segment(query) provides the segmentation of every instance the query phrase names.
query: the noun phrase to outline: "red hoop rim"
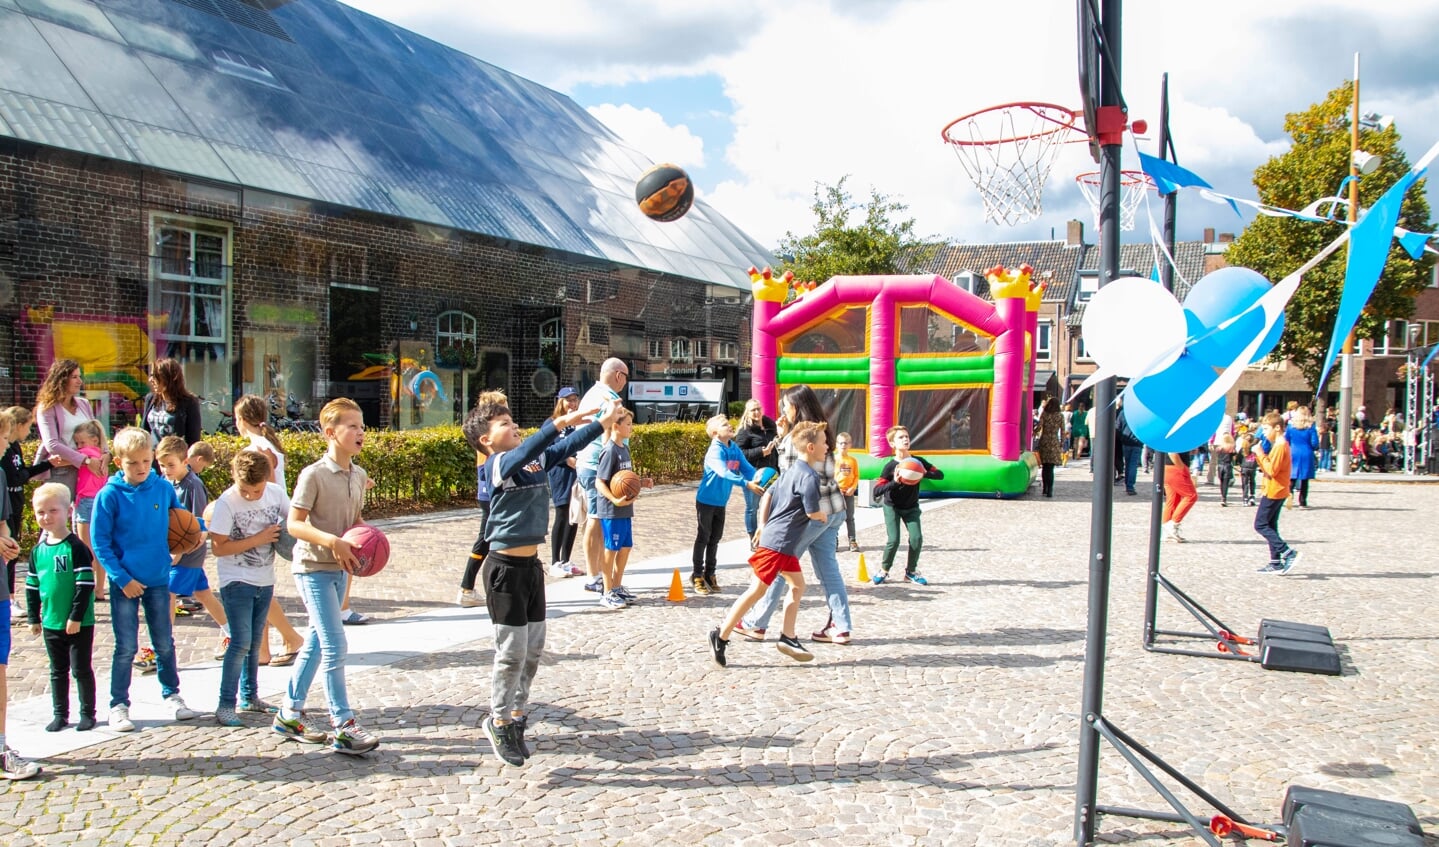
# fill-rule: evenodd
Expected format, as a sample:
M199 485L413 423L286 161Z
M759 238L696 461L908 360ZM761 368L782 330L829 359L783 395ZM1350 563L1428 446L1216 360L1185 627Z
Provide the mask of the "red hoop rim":
M975 111L955 119L943 128L941 134L944 142L958 147L979 146L991 146L1011 143L1048 136L1066 130L1079 131L1075 124L1081 117L1076 110L1055 104L1036 101L1020 101L996 105ZM1050 121L1055 124L1053 128L1039 132L996 139L967 140L951 138L948 131L962 122L986 113L1015 107L1031 109L1040 119ZM1059 114L1051 116L1044 111L1052 111Z
M1147 189L1158 189L1152 177L1142 170L1120 170L1120 186L1132 186L1144 183ZM1075 179L1076 183L1096 187L1101 187L1102 171L1092 171L1077 175Z

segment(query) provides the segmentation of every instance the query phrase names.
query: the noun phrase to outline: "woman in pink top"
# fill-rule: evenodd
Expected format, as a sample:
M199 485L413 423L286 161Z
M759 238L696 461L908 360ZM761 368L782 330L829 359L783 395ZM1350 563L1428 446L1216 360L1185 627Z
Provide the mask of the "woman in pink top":
M72 445L75 427L86 421L94 421L95 417L88 401L80 396L84 383L79 364L73 359L60 359L53 362L37 394L35 415L42 443L37 453L37 462L47 460L51 463L50 481L66 485L74 496L78 486L78 469L87 464L93 474L105 478L110 457L101 438L101 457L87 457ZM102 569L96 569L96 600L105 601L105 579ZM88 543L88 525L77 525L77 534Z

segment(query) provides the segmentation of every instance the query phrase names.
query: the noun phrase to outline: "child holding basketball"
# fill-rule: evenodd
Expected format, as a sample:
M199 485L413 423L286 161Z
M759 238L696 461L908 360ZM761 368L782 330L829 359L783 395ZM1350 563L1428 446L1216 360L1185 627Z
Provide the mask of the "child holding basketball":
M238 712L264 714L276 711L258 697L258 665L274 588L275 542L279 540L281 522L285 520L291 506L281 486L270 481L272 471L268 457L256 450L237 451L231 462L233 485L216 499L208 533L216 556L220 598L232 625L232 634L223 659L216 723L229 727L244 726L237 713L237 688L239 693Z
M513 766L522 765L530 753L524 739L528 694L543 652L546 632L545 581L538 551L547 534L550 496L547 468L560 464L599 437L604 427L611 426L622 408L618 402L608 404L598 422L578 426L599 410L584 408L546 420L534 434L524 440L505 402L482 397L462 425L468 444L484 457L492 489L486 536L489 546L482 568L486 606L494 626L495 644L490 712L482 726L498 758ZM577 425L573 434L560 438L559 429Z
M290 504L287 527L296 542L291 568L311 622L293 671L282 708L272 723L272 729L286 738L309 744L324 744L328 736L305 725L302 710L316 674L322 671L334 732L331 746L337 752L356 756L375 749L380 741L358 724L348 701L345 673L346 639L343 629L341 607L351 572L359 564L349 542L341 536L360 521L368 475L354 461L364 443L363 417L359 406L350 398L336 398L323 407L318 418L328 445L326 455L300 472Z
M198 716L180 697L171 620L169 581L171 554L167 543L171 509L181 508L172 486L152 470L153 455L149 432L128 426L114 436L111 452L120 469L95 497L92 525L92 547L96 559L107 572L112 583L110 597L112 626L115 642L111 673L110 728L123 733L136 729L129 716L132 661L136 655L140 612L143 607L148 632L155 656L162 695L177 721Z
M605 430L605 442L598 460L596 478L598 497L597 516L601 522L604 542L604 557L601 572L604 588L600 601L602 609L623 609L636 599L623 585L623 577L633 540L632 526L634 497L625 497L611 488L611 480L621 470L633 472L632 461L628 445L633 429L633 413L620 406L612 423Z
M94 636L94 562L90 549L69 531L70 492L63 484L47 482L36 489L33 499L34 515L42 533L32 552L25 583L31 635L42 635L51 667L50 682L54 719L44 729L56 733L69 724L69 678L72 673L76 683L80 709L77 731L94 729L96 714L96 684L92 664Z
M827 446L823 433L824 423L800 422L794 425L789 437L791 447L799 457L771 488L769 514L760 532L759 546L749 560L753 573L749 587L730 607L722 624L709 632L709 641L715 663L723 667L727 666L726 651L729 637L746 612L767 592L777 576L783 577L790 587L783 606L782 633L776 649L797 661L809 661L814 657L796 637L795 629L799 604L805 586L796 554L811 521L827 521L828 515L820 509L820 481L815 466L823 468Z
M221 629L223 639L221 650L226 650L230 637L230 630L224 608L209 586L204 567L206 551L203 539L205 524L202 517L209 503L208 492L197 474L187 465L187 445L180 436L171 435L162 438L156 449L156 460L163 476L173 487L181 507L195 515L202 532L202 541L194 550L177 556L170 570L170 579L172 622L179 597L194 597Z
M883 468L874 488L875 497L881 499L887 532L887 540L883 555L881 571L873 576L872 581L877 586L887 580L899 546L899 523L904 523L908 537L908 554L905 575L906 581L920 585L927 585L927 580L916 572L923 542L918 494L919 490L918 480L910 481L895 475L901 463L911 459L923 466L923 479L943 479L943 472L910 451L910 434L905 426L891 426L886 433L886 440L894 450L894 456Z
M697 533L693 548L692 585L698 594L718 593L720 589L716 579L717 549L724 532L726 508L734 485L744 485L754 493L762 493L760 486L751 481L756 475L756 469L748 462L740 448L733 443L734 429L726 415L715 415L707 421L706 429L712 440L705 454L702 479L696 495Z

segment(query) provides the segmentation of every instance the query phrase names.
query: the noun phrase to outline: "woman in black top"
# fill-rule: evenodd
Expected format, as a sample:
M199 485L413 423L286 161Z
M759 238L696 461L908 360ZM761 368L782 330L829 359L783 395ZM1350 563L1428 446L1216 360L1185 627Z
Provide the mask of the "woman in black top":
M157 360L150 370L149 383L151 391L145 398L142 421L142 427L151 434L156 443L169 435L179 435L189 446L201 440L201 414L199 399L187 390L182 367L176 359L167 357Z
M773 468L778 472L778 458L776 451L778 440L775 422L763 414L759 402L753 399L746 402L741 424L734 437L734 443L742 452L746 459L756 470L766 467ZM752 539L757 529L757 511L761 496L744 487L745 505L744 522L747 535Z

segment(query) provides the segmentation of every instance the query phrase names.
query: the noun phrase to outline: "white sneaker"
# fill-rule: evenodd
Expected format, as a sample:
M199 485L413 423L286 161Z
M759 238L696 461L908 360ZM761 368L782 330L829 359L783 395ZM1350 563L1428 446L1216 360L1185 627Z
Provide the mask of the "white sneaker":
M190 720L197 717L201 714L193 710L188 707L177 692L165 698L165 702L173 711L174 720Z
M568 563L560 562L553 562L549 568L550 575L559 578L567 578L573 575L570 567Z
M12 749L5 747L0 750L0 777L9 780L22 780L32 778L41 772L41 768L37 765L22 758Z
M127 705L122 704L110 707L108 723L111 730L118 732L133 732L136 728L129 715L129 709Z
M473 589L460 589L457 595L456 604L461 607L468 608L478 607L484 605L483 601Z

